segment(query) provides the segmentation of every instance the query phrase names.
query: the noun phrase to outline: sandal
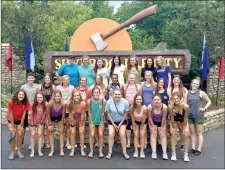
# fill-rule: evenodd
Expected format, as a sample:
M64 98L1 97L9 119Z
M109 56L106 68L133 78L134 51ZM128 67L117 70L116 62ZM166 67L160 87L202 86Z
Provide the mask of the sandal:
M111 159L112 155L113 154L109 152L107 156L106 155L106 159Z
M129 156L126 152L124 153L123 154L124 158L127 160L131 159L130 158Z

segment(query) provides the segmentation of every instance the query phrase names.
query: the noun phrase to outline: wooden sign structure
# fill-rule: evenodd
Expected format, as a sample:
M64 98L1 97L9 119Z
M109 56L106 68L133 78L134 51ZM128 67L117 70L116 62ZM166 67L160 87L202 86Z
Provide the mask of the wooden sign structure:
M154 61L157 56L161 56L165 58L167 65L171 66L172 73L175 73L183 75L188 75L191 65L191 55L189 51L190 50L167 50L166 48L166 44L164 43L159 43L155 48L151 50L135 51L87 51L65 52L46 52L44 55L44 71L47 72L56 72L57 69L63 64L68 63L68 57L72 55L76 57L75 61L79 64L80 60L83 55L89 55L91 64L94 65L97 58L101 58L105 61L105 66L107 67L111 65L112 58L117 55L121 57L122 62L125 66L127 65L128 57L132 55L136 55L138 58L139 62L139 66L144 67L146 58L150 57L154 59Z

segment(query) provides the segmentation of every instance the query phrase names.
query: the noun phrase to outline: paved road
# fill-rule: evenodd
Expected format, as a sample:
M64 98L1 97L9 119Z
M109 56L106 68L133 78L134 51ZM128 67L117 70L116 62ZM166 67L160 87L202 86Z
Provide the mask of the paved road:
M30 158L29 156L28 143L29 135L26 135L25 144L25 148L22 150L25 155L24 161L18 158L12 161L8 160L9 146L6 137L8 134L8 130L6 125L2 125L1 156L2 156L1 161L2 168L21 168L19 169L28 168L39 168L37 169L46 168L44 169L53 168L61 168L65 169L70 168L126 168L179 168L183 169L190 168L224 168L224 126L218 128L204 134L204 142L203 155L199 157L190 157L190 162L183 162L183 153L177 148L177 161L173 162L169 160L162 160L161 155L158 155L158 160L152 160L150 157L150 152L147 148L145 152L147 156L145 160L132 158L129 160L125 160L122 156L120 148L114 149L113 156L111 160L99 159L97 149L95 151L95 156L92 160L87 157L81 157L79 148L77 148L75 156L71 158L68 155L70 150L65 151L66 156L62 157L59 157L59 143L56 139L56 149L54 158L48 158L49 151L46 149L43 150L44 156L40 157ZM128 153L131 157L133 153L133 149L129 149ZM104 148L104 153L107 154L107 148L108 147ZM88 152L89 148L84 151ZM170 153L168 155L170 158Z

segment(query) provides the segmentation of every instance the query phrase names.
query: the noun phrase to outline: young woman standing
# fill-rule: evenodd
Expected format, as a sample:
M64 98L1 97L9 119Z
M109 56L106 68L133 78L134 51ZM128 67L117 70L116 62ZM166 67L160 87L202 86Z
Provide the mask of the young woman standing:
M171 138L171 142L172 154L171 159L172 161L176 161L176 154L175 150L176 144L176 134L178 125L178 121L180 123L181 127L181 132L179 133L182 133L184 145L184 161L187 162L189 161L188 152L189 139L188 136L188 118L189 106L185 103L181 101L181 96L178 92L174 92L172 95L168 109L169 110L171 123L170 124Z
M156 69L156 78L157 80L161 78L165 79L164 80L165 86L166 88L171 86L171 68L168 66L166 66L165 60L162 56L158 56L156 59L157 68Z
M162 99L162 103L166 105L167 106L168 106L169 100L169 96L166 88L164 83L164 79L163 78L159 78L161 79L158 79L157 83L157 87L155 93L156 94L160 94Z
M47 103L48 104L50 100L55 89L55 85L52 83L51 74L49 73L45 73L43 83L39 85L38 89L43 93L45 100ZM45 146L47 149L50 148L49 141L49 132L47 127L47 123L46 120L48 119L45 119L45 121L43 125L44 126L43 130L43 134L45 134L45 129L46 131L46 146ZM42 147L44 147L45 143L43 137L43 142Z
M107 86L108 84L108 75L109 77L108 69L109 68L105 67L103 59L99 58L101 59L97 59L95 64L94 71L96 76L97 74L101 76L102 78L102 79L104 86Z
M64 75L63 77L62 75L62 84L61 84L57 86L56 87L57 90L61 91L62 97L62 102L66 105L68 104L71 98L72 92L74 88L74 86L70 85L70 79L68 75ZM70 133L69 116L68 109L66 109L65 120L65 126L66 138L66 142L67 140L66 145L67 149L71 149L70 140Z
M54 126L56 125L58 126L60 141L60 156L64 156L64 150L63 152L64 144L64 121L66 109L66 107L65 103L62 102L62 96L61 91L57 90L55 90L53 94L52 98L49 103L47 107L47 118L49 134L49 138L50 146L51 150L48 156L51 157L54 155Z
M93 88L98 87L100 90L100 97L104 99L105 99L107 91L107 86L104 85L103 82L102 76L97 74L95 78L95 81L94 85L91 86L89 91L92 92L93 89ZM92 93L91 94L88 96L92 96Z
M89 56L85 55L86 56L83 56L81 60L82 60L82 65L78 66L78 69L79 77L86 77L87 84L85 85L88 87L89 87L94 84L94 76L95 78L94 68L91 64L90 66L90 60Z
M129 80L128 79L128 78L130 74L134 74L135 76L135 82L138 84L142 83L141 82L141 67L138 66L138 58L135 56L130 56L128 60L128 62L127 66L125 70L125 81L127 84Z
M154 80L152 74L152 72L151 71L147 71L146 70L145 75L144 77L145 81L141 83L142 90L141 91L142 96L143 94L144 100L144 104L146 107L150 104L152 103L152 98L155 90L157 86L157 85Z
M134 102L132 106L130 108L130 112L132 123L134 135L134 143L135 151L133 155L134 158L138 158L139 155L138 150L139 136L140 138L141 147L140 158L145 158L145 155L144 150L146 135L145 137L146 132L147 122L148 122L147 115L147 108L144 104L144 100L142 95L138 94L136 94L134 98Z
M192 80L191 86L191 90L188 91L187 100L187 104L188 104L190 108L188 116L189 128L190 128L191 136L192 148L189 153L192 155L197 156L203 155L202 154L203 137L202 132L204 120L204 114L211 104L211 101L208 96L204 91L199 90L200 82L200 78L196 78ZM196 151L196 139L198 135L198 148ZM202 105L202 98L205 102L206 100L206 104L204 108Z
M81 155L82 157L86 156L86 153L84 151L84 136L86 120L85 118L86 116L85 110L86 112L86 102L83 101L80 92L76 90L74 90L72 94L72 97L70 102L68 106L70 117L70 121L71 139L71 152L69 155L70 157L74 156L75 149L76 135L77 133L75 132L79 131L80 142L81 150Z
M30 132L30 138L31 152L30 157L33 158L34 156L35 136L37 130L38 133L38 152L39 156L43 156L43 154L41 150L42 149L43 135L44 124L46 116L46 103L45 98L42 92L40 91L38 91L35 96L35 98L33 104L32 103L30 109L28 112L28 121Z
M107 68L109 69L110 82L108 83L110 84L112 83L112 79L111 79L113 74L117 74L118 76L118 80L119 84L123 85L124 83L125 85L124 78L125 71L125 67L122 63L121 65L121 61L120 56L114 56L112 60L112 64L111 67Z
M140 92L141 90L141 86L140 84L136 84L135 80L136 76L133 74L129 74L128 80L128 84L125 84L124 87L124 96L126 97L124 97L128 102L130 106L133 105L134 100L134 96ZM130 143L131 131L131 127L132 123L130 119L130 117L128 117L128 123L126 129L127 144L127 148L130 148Z
M174 75L172 81L171 87L168 87L167 91L170 99L171 99L171 97L174 92L178 92L181 96L181 101L185 103L187 103L187 96L188 90L184 87L180 78L180 75ZM178 123L177 121L178 125L178 126L181 138L181 150L184 150L184 144L183 146L184 141L183 138L182 127L179 121Z
M115 133L119 133L120 136L123 153L123 155L126 160L130 158L126 151L126 136L125 136L127 120L126 120L129 110L129 104L126 99L121 98L121 94L120 90L115 90L114 93L114 97L110 99L106 102L106 106L105 110L107 114L108 118L108 125L109 135L108 139L109 151L107 156L106 157L107 159L111 159L112 155L112 150L114 142L114 139Z
M156 68L154 66L154 60L150 57L148 57L145 61L145 65L141 72L141 78L143 82L145 79L145 72L147 71L151 71L152 73L153 79L156 80Z
M157 134L159 133L161 143L163 152L163 156L162 154L163 159L167 160L168 158L166 150L167 148L167 142L166 125L167 107L165 104L162 104L161 94L155 94L153 97L153 101L151 105L148 106L148 117L151 135L151 140L150 140L152 152L152 159L156 159L157 157L156 148L156 144Z
M103 144L104 140L103 136L104 128L104 114L106 101L102 98L100 96L100 89L97 87L96 87L92 89L92 99L91 97L88 101L88 114L89 118L90 134L89 140L90 146L90 152L88 156L89 158L93 158L94 146L94 139L96 131L98 133L99 149L99 158L103 158L104 156L102 152Z
M112 83L110 83L107 87L107 94L106 99L110 99L113 98L114 94L115 89L116 90L120 90L121 92L122 98L124 95L124 87L123 85L119 83L118 78L118 74L112 74L111 77Z
M30 106L27 96L24 90L18 90L14 95L8 102L8 111L6 114L6 118L8 122L8 126L9 130L12 135L13 138L12 139L10 142L10 151L9 160L13 160L15 156L14 153L15 146L15 142L17 142L17 156L22 159L24 156L21 152L22 139L24 134L24 125L25 115L28 110L29 110Z

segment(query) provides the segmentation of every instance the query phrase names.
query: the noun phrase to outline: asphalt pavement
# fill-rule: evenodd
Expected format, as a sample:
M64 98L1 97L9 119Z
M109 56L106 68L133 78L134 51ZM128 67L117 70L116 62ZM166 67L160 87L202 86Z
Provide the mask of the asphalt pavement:
M9 169L13 168L20 169L26 168L33 169L62 169L60 168L66 169L87 168L96 169L107 168L105 169L114 168L120 168L118 169L126 168L130 169L131 168L137 169L142 168L153 169L158 168L162 169L164 168L168 169L175 168L187 169L192 168L224 168L224 125L218 128L205 133L204 136L204 142L203 146L202 155L198 157L189 156L191 162L183 162L183 152L179 149L181 145L178 145L177 151L177 157L178 161L174 162L170 160L171 154L172 153L168 153L169 160L163 160L161 154L158 154L157 160L152 160L150 151L149 147L145 150L146 158L144 159L137 158L132 158L134 149L132 147L127 151L131 158L130 160L125 160L122 155L121 147L115 148L113 150L112 160L107 160L106 158L100 159L98 157L98 150L96 147L93 160L87 157L81 157L79 147L76 149L74 157L69 157L70 150L65 148L65 156L60 158L59 153L59 140L55 139L55 153L54 157L50 158L48 157L49 149L43 149L44 156L40 157L36 154L34 158L29 158L30 152L28 149L29 143L29 132L26 133L25 140L25 148L21 151L25 155L25 159L20 159L16 157L14 160L8 160L9 152L9 145L7 139L8 133L8 129L6 125L2 125L1 152L1 169ZM108 149L107 144L103 151L106 157ZM88 143L85 151L88 155L89 150Z

